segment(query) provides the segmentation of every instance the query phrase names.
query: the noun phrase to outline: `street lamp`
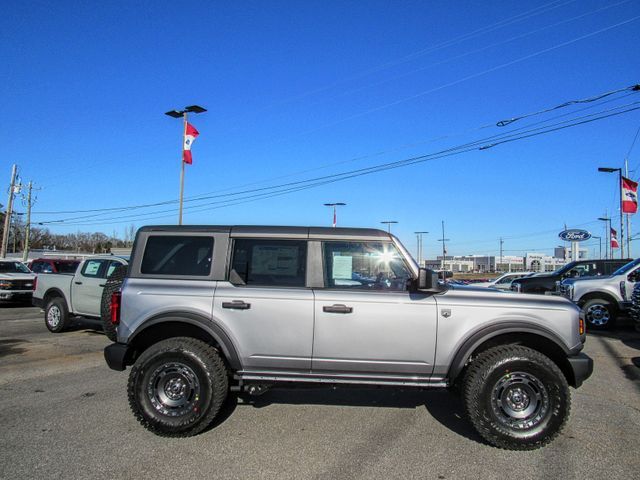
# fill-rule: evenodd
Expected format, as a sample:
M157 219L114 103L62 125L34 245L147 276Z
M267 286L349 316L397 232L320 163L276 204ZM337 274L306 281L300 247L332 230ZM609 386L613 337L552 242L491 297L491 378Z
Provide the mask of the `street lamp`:
M427 234L430 232L426 231L415 231L417 232L413 232L417 235L417 257L418 265L420 266L422 261L423 245L423 234Z
M444 271L445 269L446 245L445 247L445 245L446 241L450 241L450 239L446 238L445 239L444 221L442 221L442 238L437 241L442 241L442 251L443 253L442 258L442 262L443 280L447 281L446 280L446 275Z
M605 234L605 238L608 243L605 252L605 259L612 258L613 258L613 252L612 252L610 236L611 232L611 218L607 217L599 217L598 220L606 222L605 223L606 232Z
M198 114L208 111L204 108L197 105L192 105L184 108L184 110L170 110L164 114L174 118L183 118L183 151L184 149L184 144L187 132L187 113L193 113ZM181 158L180 194L179 203L179 219L178 224L182 226L183 206L184 180L184 158Z
M388 233L390 233L391 224L396 224L399 222L395 221L391 221L390 220L386 221L382 221L379 223L386 224L388 229Z
M620 226L620 239L619 243L620 247L620 259L624 258L624 239L623 226L622 203L622 168L600 167L599 166L598 171L604 173L611 173L618 172L618 181L617 188L619 192L619 196ZM611 257L613 260L613 250L611 253Z
M346 203L340 202L336 202L338 203L324 203L325 206L329 207L333 207L333 221L332 225L334 229L337 225L337 214L336 207L339 206L346 206Z

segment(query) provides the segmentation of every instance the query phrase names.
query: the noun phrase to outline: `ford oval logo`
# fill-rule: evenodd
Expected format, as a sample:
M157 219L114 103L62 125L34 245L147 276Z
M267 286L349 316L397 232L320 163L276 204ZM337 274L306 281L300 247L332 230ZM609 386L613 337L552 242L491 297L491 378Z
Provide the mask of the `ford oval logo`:
M578 229L569 229L563 231L559 233L559 238L565 241L575 242L579 242L587 240L591 238L591 235L589 231Z

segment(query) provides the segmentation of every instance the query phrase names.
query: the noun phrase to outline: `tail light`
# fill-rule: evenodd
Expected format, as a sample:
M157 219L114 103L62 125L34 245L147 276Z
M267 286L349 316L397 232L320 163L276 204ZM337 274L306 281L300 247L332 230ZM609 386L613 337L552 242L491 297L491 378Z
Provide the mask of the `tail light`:
M37 282L37 276L35 276L33 280L32 286L32 290L34 291L36 290Z
M112 325L118 325L120 321L121 301L121 292L115 292L111 294L110 310L110 314L111 314L110 318Z
M581 336L585 334L585 323L584 318L581 317L579 320L579 335L581 335Z

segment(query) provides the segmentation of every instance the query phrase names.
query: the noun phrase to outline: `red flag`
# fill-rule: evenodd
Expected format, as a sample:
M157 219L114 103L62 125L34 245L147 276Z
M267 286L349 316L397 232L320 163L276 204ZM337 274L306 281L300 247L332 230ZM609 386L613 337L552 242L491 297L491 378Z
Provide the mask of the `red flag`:
M619 243L617 237L617 232L615 229L611 228L610 230L611 240L611 248L615 248L613 249L619 248Z
M192 124L186 123L186 129L184 138L183 151L183 162L187 164L192 164L192 159L191 148L193 141L198 137L199 133Z
M632 214L636 214L638 206L637 193L638 187L638 183L631 180L625 177L622 177L621 187L622 211L623 213Z

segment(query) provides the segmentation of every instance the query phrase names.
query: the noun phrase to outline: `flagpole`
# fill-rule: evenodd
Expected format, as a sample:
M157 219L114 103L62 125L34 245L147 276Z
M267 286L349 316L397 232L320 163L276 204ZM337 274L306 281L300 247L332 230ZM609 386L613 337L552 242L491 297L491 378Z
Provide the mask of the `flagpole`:
M627 213L625 216L626 220L626 230L627 254L628 258L633 258L631 254L631 231L630 218L630 214ZM628 158L625 158L625 176L628 180L629 177L628 164ZM622 193L622 185L621 187L621 195Z
M181 164L180 187L179 210L179 214L178 225L182 225L183 213L183 204L184 182L185 167L184 156L184 143L186 138L187 128L187 113L185 110L183 113L183 124L184 122L183 131L183 139L181 153Z

